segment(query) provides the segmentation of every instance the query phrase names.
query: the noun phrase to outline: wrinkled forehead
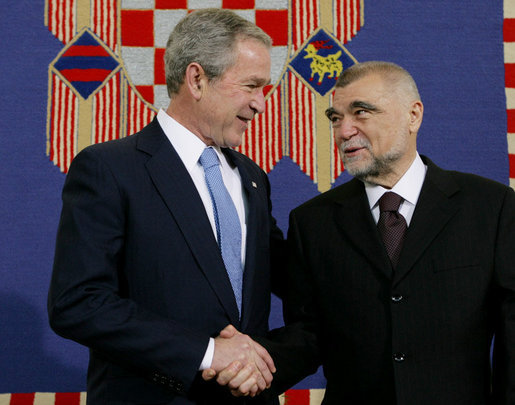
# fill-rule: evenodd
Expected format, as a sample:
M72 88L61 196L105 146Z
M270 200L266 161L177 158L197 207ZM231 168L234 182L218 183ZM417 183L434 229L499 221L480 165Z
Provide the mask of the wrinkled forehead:
M376 103L385 103L391 101L395 92L381 76L376 74L369 74L350 83L343 87L337 87L334 92L333 97L333 104L342 108L348 108L357 102Z

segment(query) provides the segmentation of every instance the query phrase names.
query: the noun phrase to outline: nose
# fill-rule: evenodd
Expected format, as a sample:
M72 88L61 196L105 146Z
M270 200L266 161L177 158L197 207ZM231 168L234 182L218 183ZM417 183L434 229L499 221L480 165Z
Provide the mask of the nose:
M258 114L262 114L265 110L265 100L264 89L257 91L255 96L251 101L250 106L253 111Z
M351 118L344 117L341 121L338 126L334 127L334 135L337 141L346 141L358 134L358 130L354 122Z

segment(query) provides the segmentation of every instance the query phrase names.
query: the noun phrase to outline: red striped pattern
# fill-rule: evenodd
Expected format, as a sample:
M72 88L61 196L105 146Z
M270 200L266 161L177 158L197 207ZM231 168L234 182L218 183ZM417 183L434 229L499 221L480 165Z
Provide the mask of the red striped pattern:
M92 131L95 143L99 143L120 138L122 133L121 130L121 116L122 112L121 105L121 73L117 72L99 92L95 94L93 102L93 111L94 111Z
M50 98L49 105L49 110L47 137L47 153L52 161L66 173L75 154L78 125L78 101L77 97L57 75L53 73L51 75L51 92L54 96Z
M362 25L361 17L362 17L362 0L340 0L334 2L335 9L334 18L334 22L335 30L334 35L344 44L350 41L357 33L360 29Z
M292 26L292 30L291 34L292 40L292 46L295 51L300 48L303 43L319 25L319 21L318 0L299 0L291 2Z
M65 44L73 38L76 32L76 0L47 0L46 5L45 23L50 31L62 42Z
M515 18L505 18L503 26L504 43L515 43ZM515 63L510 59L509 63L505 63L505 85L506 89L515 89ZM507 104L507 128L508 136L514 136L515 132L515 109L509 109ZM515 179L515 155L513 150L508 150L509 166L509 177L513 183ZM510 105L514 104L513 99Z
M236 149L249 157L253 160L266 172L270 172L279 160L282 159L282 146L281 99L281 90L278 86L267 100L264 113L255 117L253 121L250 122L249 126L242 139L242 144Z
M504 42L515 42L515 18L506 18L504 19L503 30Z
M294 162L298 164L302 171L308 175L315 183L317 179L316 167L317 163L316 158L316 143L315 139L316 130L315 119L316 115L315 104L315 96L293 73L289 72L289 94L288 96L289 104L290 142L290 156Z
M133 134L139 131L153 119L155 113L151 106L145 103L131 87L128 84L126 88L127 92L126 101L127 105L126 109L127 113L127 122L125 136Z
M117 20L118 16L117 0L91 0L92 6L91 12L92 14L92 24L91 28L95 34L105 42L109 48L116 52L118 43L117 34Z

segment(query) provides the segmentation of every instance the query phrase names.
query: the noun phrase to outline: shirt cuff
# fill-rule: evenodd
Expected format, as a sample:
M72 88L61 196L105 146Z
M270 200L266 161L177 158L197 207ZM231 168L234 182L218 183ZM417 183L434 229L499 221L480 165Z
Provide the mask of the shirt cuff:
M214 355L214 351L215 345L214 338L210 338L208 346L201 364L199 370L204 370L210 368L211 366Z

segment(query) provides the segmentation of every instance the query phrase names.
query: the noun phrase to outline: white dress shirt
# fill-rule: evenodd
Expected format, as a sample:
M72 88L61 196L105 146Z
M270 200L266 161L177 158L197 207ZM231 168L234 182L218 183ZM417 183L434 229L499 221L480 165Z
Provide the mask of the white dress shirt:
M426 175L427 167L423 162L418 153L417 154L411 166L391 190L385 188L381 186L365 182L365 188L372 214L377 225L380 215L380 211L378 202L384 193L390 191L394 192L404 198L399 208L399 212L405 219L408 226L410 224L420 193Z
M205 178L204 170L199 161L200 157L207 145L198 137L167 114L164 110L160 109L157 116L158 121L165 134L178 154L192 179L195 186L200 196L212 227L213 234L217 239L217 234L212 202ZM224 183L235 205L240 220L242 235L242 244L241 248L242 270L245 264L246 242L246 235L247 231L246 222L246 201L240 175L237 167L232 167L229 163L219 147L212 147L216 152L220 160L220 167ZM201 370L209 368L211 365L214 353L214 339L210 338L209 344L205 355L200 367Z

